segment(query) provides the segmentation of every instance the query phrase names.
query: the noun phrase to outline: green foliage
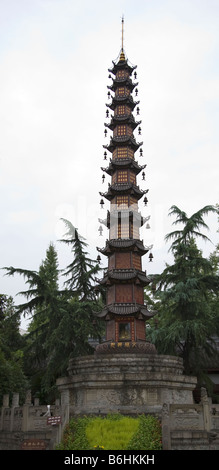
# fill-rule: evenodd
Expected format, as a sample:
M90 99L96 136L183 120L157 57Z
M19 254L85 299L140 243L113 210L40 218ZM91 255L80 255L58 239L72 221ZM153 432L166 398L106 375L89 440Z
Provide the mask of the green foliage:
M133 450L162 450L162 440L161 423L156 417L148 415L149 416L141 415L139 418L139 424L137 432L133 436L130 441L128 449Z
M9 393L11 397L14 391L19 392L21 400L24 399L26 388L27 390L28 384L23 369L23 351L24 341L19 332L19 320L15 314L15 310L12 298L5 295L0 295L0 304L1 308L0 319L0 401L2 400L3 394Z
M166 235L165 240L168 241L174 239L173 244L172 242L171 249L173 250L178 247L180 242L189 242L193 237L200 238L205 241L209 240L210 241L208 237L200 232L199 231L200 227L209 230L208 226L204 221L203 216L209 214L209 212L213 212L217 213L217 208L211 205L207 205L195 213L189 218L186 213L178 208L177 206L173 205L170 209L169 215L176 215L176 219L173 223L173 225L183 224L183 229L174 231Z
M209 239L203 234L198 231L200 227L208 228L202 217L209 212L217 212L213 206L206 206L189 218L185 213L175 206L172 206L170 214L176 214L175 224L181 223L184 227L167 235L165 240L174 240L170 248L174 256L174 264L166 266L162 274L154 276L153 282L157 286L154 294L155 310L159 311L155 322L151 322L150 336L160 354L178 354L183 358L185 373L198 376L200 383L203 379L203 371L204 359L214 358L217 353L214 346L213 336L219 334L219 317L216 300L218 296L219 278L217 270L211 259L205 259L196 244L196 238ZM214 259L216 265L216 257Z
M84 417L82 418L72 418L69 423L65 428L63 437L61 443L57 446L57 450L90 450L90 445L86 436L86 428L91 418Z
M129 417L125 417L115 420L109 417L104 419L99 417L91 421L86 428L86 435L91 446L91 448L102 447L106 450L119 450L126 449L130 440L135 432L136 432L139 424L138 419L134 419Z
M74 256L72 263L66 269L64 274L70 276L64 285L64 289L59 289L59 279L60 271L58 265L58 257L54 245L50 243L45 257L40 266L38 271L34 271L11 267L5 268L6 274L11 276L18 274L23 276L29 289L19 293L26 297L26 302L16 306L17 319L22 314L30 313L32 317L25 340L24 355L24 373L30 379L32 392L38 395L42 402L53 401L56 396L56 378L67 373L68 362L70 357L93 353L93 349L89 342L89 338L100 338L103 326L99 319L95 319L94 314L102 308L101 298L97 298L94 286L95 275L100 269L98 263L88 257L84 247L88 245L69 221L63 220L69 229L65 242L70 246ZM0 304L0 320L2 314Z
M119 414L113 415L113 414L103 418L99 417L87 417L71 419L69 423L65 429L62 441L57 448L59 450L89 450L93 449L100 450L162 450L161 426L159 420L152 416L141 415L135 418L131 417L123 416Z
M85 250L87 246L84 238L79 234L77 229L73 226L71 222L65 219L60 219L64 222L68 229L67 233L65 235L66 238L62 239L61 241L71 246L71 250L74 254L74 258L72 262L68 265L64 273L64 276L70 276L65 282L69 290L81 300L95 300L95 293L93 288L96 274L101 270L97 262L91 259L87 256L88 254Z
M7 275L13 276L17 274L23 276L27 287L26 291L18 293L26 297L26 302L15 307L4 295L0 296L0 394L17 391L23 394L28 380L34 394L38 395L42 402L52 402L56 395L56 377L66 374L69 357L93 353L89 340L93 338L102 339L104 325L93 313L102 310L105 292L96 289L96 276L101 269L96 261L89 258L85 240L68 220L62 219L68 230L62 241L68 245L73 255L71 261L62 274L67 278L61 290L59 286L61 272L58 266L58 257L54 246L51 242L38 271L10 267L4 268ZM146 300L151 310L157 310L158 314L150 323L147 334L155 344L159 353L181 355L184 361L185 371L201 377L205 357L215 357L215 349L212 337L219 334L219 298L218 294L219 278L219 264L218 245L209 259L205 259L196 244L196 239L210 240L200 232L200 228L208 228L203 218L207 213L218 211L212 206L207 206L189 217L176 206L172 206L169 214L177 216L174 225L181 224L180 230L172 232L166 236L166 240L173 242L170 248L174 257L174 263L166 267L162 274L153 276L152 284L146 292ZM28 313L32 316L28 333L24 338L19 333L20 315Z

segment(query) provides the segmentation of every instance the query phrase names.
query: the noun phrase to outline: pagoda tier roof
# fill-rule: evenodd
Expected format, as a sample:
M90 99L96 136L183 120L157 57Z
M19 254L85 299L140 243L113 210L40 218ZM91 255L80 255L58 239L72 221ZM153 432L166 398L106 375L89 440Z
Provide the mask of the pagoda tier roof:
M131 79L128 77L123 77L121 78L115 78L112 85L108 85L107 88L113 91L115 91L118 87L122 85L127 87L128 88L129 88L132 92L137 85L138 87L138 83L133 83Z
M131 109L132 110L134 109L136 105L140 103L140 101L134 101L132 96L130 95L126 95L128 96L116 96L112 97L112 101L110 104L106 104L106 106L113 110L119 105L122 105L127 104Z
M107 211L107 218L103 220L99 218L98 221L102 224L106 226L108 228L110 228L111 224L111 220L113 226L113 218L116 222L123 217L123 220L133 219L133 223L136 223L139 227L143 225L150 219L150 216L144 217L143 218L139 212L126 209L124 210L116 210L118 209L111 211Z
M129 239L115 239L107 240L106 245L103 249L97 247L97 250L104 255L109 256L113 253L118 251L121 252L133 251L138 252L143 256L145 254L150 250L151 250L152 246L148 247L144 246L142 241L138 239L133 239L127 238Z
M119 158L111 160L109 166L106 168L101 167L102 171L106 172L108 175L112 175L116 169L129 169L133 171L137 175L144 169L145 169L147 165L146 164L141 166L134 160L131 158Z
M105 193L100 192L99 194L104 197L108 200L110 201L117 195L119 195L130 194L135 196L137 200L141 199L142 196L148 192L148 190L140 190L138 186L137 186L132 183L113 183L115 184L109 186L108 191Z
M107 70L109 71L109 72L114 74L115 76L117 72L119 70L127 70L130 76L132 73L137 67L135 64L135 66L131 66L128 62L127 60L120 60L116 63L113 61L112 60L113 66L113 67Z
M117 316L132 316L146 320L148 320L152 318L156 313L155 311L148 311L147 306L148 305L143 305L135 303L116 303L105 306L101 312L96 313L96 315L100 318L106 318L104 317L108 316L111 318Z
M105 123L105 127L107 127L112 130L119 124L128 124L134 130L137 126L141 124L141 121L135 121L133 115L127 114L125 115L118 115L112 116L111 122L109 123Z
M98 282L103 285L106 284L125 283L126 284L133 283L142 284L140 285L145 286L147 285L151 282L149 278L146 276L146 272L140 271L133 268L133 269L129 268L131 269L118 269L108 270L105 275L103 279Z
M103 147L112 153L115 148L119 146L128 146L132 148L135 152L143 143L144 142L138 143L137 143L134 137L126 136L114 136L116 137L111 137L110 144L108 145L103 145Z

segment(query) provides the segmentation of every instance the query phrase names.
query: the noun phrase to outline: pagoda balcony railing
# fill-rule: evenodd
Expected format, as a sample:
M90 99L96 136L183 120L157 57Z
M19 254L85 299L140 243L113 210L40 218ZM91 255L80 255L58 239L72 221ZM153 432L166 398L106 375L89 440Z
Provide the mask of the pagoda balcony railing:
M114 196L125 193L130 194L135 194L135 196L138 200L142 198L142 196L148 192L148 190L142 190L136 185L132 183L126 182L128 183L123 182L125 183L114 183L113 185L109 185L108 191L104 193L103 192L99 192L99 194L103 197L104 197L110 201L114 198ZM123 207L124 206L120 207L126 209L127 207L126 201L125 203L124 201L125 206Z
M132 188L141 191L141 190L140 186L135 184L131 182L125 181L127 182L119 182L113 183L111 186L109 183L109 189L111 188L119 191L121 188L121 190L126 189Z
M126 271L135 272L139 272L139 273L144 275L147 276L147 272L146 270L142 271L144 270L140 270L133 268L126 268L122 269L114 268L109 270L108 268L104 268L103 271L104 275L108 275L106 274L111 273L115 271L117 272L121 272L122 273Z
M113 139L119 142L122 142L126 141L129 136L127 135L123 136L113 136Z
M139 146L143 144L141 143L137 143L134 137L132 136L130 136L127 134L123 136L115 136L111 137L110 144L114 143L113 142L113 139L116 143L125 142L129 140L129 139L134 143Z
M127 119L131 122L135 124L137 126L141 124L141 121L135 121L135 120L132 114L125 113L123 114L115 114L115 115L111 117L111 122L109 124L105 123L105 126L108 127L113 124L114 121L123 121Z
M121 158L117 157L113 158L114 159L110 158L109 160L110 164L117 163L121 165L122 166L124 166L130 163L141 171L147 167L147 164L141 165L139 165L137 161L130 157ZM102 171L104 171L108 170L108 167L104 168L105 167L101 167Z
M122 114L114 114L116 115L112 116L112 119L121 120L121 121L129 118L134 117L129 113L126 113ZM133 119L134 121L134 118Z
M130 157L125 157L121 158L118 157L114 158L110 158L109 160L110 164L119 164L120 166L124 166L128 164L130 164L135 167L140 171L146 168L147 165L146 164L142 165L139 165L137 161ZM101 167L102 172L103 171L107 171L109 167Z
M114 101L118 101L120 102L125 101L127 100L136 105L139 104L139 101L134 101L133 97L131 97L133 96L129 94L121 95L116 95L116 94L113 96L111 95L113 101L116 100ZM111 106L112 102L111 104L108 106Z
M113 79L113 82L116 83L121 83L125 82L130 84L131 85L136 86L138 85L137 81L136 83L133 83L132 79L127 76L122 76L124 77L117 77ZM108 88L111 89L112 85L109 85Z
M134 306L136 307L140 305L140 306L144 306L144 307L148 308L148 304L147 304L144 299L144 303L140 303L135 300L132 301L134 302L112 302L111 304L107 304L107 308L108 307L112 306L116 304L118 306L127 306L131 305L129 306Z
M97 251L103 254L103 255L107 255L115 250L121 249L124 250L124 249L129 251L133 245L133 244L137 243L138 248L146 253L150 251L153 247L153 244L149 245L151 246L146 246L144 245L144 241L136 238L136 237L131 236L129 237L117 239L119 238L117 238L106 240L106 246L102 248L98 247L97 246Z

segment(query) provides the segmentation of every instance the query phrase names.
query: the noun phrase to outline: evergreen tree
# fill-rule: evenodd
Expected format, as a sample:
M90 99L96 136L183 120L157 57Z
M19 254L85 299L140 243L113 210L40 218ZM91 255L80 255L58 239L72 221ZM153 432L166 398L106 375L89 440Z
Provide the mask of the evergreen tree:
M214 275L219 276L219 243L217 243L217 244L214 251L210 254L209 260L211 264ZM209 299L209 303L211 307L211 310L216 318L219 314L219 289L217 289L217 290L213 292L211 298ZM216 204L217 210L219 215L219 204ZM218 218L218 223L219 221L219 216ZM219 232L219 229L216 231Z
M72 262L68 265L64 273L64 276L69 276L69 279L65 280L65 284L74 296L83 301L86 300L95 300L95 294L94 285L96 280L95 278L96 274L101 270L97 262L98 261L93 260L88 257L88 253L85 250L88 245L83 237L79 234L77 229L73 226L71 222L65 219L62 219L68 229L67 233L63 236L68 237L61 240L63 242L71 246L71 250L74 254L74 258Z
M25 279L25 283L29 286L26 291L18 292L26 298L27 302L20 304L16 307L16 314L19 319L21 314L31 314L32 318L29 327L29 333L26 338L26 343L24 351L24 369L26 374L30 379L33 392L41 389L41 394L49 393L44 384L46 380L48 364L50 359L49 344L50 337L58 325L60 320L60 312L63 295L58 291L58 276L59 272L58 267L57 254L52 242L46 252L46 258L41 264L38 271L34 271L11 267L5 269L8 275L21 274Z
M46 256L39 267L38 276L38 282L35 293L37 299L37 294L38 286L41 293L38 304L34 308L32 320L28 329L29 334L27 340L25 368L26 373L31 377L31 384L33 392L37 390L42 399L48 396L49 389L46 384L47 382L48 369L50 362L50 337L59 324L61 317L62 295L59 291L58 282L59 275L58 262L58 257L54 246L51 242L46 252Z
M71 245L71 250L74 254L74 258L71 264L66 268L65 275L71 276L65 283L66 289L58 289L59 272L57 254L52 243L48 248L45 259L40 266L38 271L31 271L13 267L5 268L8 275L20 274L24 276L26 284L30 287L25 291L19 293L26 297L27 302L17 306L17 315L31 313L32 319L29 328L29 333L26 339L25 360L25 372L30 379L33 392L40 391L41 400L51 400L55 397L56 391L55 383L57 377L66 373L70 356L75 356L92 353L93 349L90 345L89 338L100 337L102 332L99 319L95 321L93 312L99 310L101 301L97 300L94 285L95 275L100 269L99 265L88 257L85 249L87 245L82 237L75 231L72 237L73 227L70 222L65 221L71 231L70 236L65 242Z
M189 217L176 206L172 206L170 214L175 214L177 218L174 224L183 223L183 228L167 235L165 240L174 240L170 248L174 256L174 264L166 266L162 274L155 276L155 280L157 288L155 298L158 302L155 308L159 311L158 320L158 327L151 329L150 334L157 347L159 353L172 354L179 354L183 358L185 373L197 375L201 382L203 376L202 372L204 357L213 357L215 353L213 338L214 334L219 334L219 312L213 311L211 307L211 298L218 291L219 277L214 271L211 261L203 257L195 242L195 238L210 239L199 231L200 227L208 228L202 216L217 210L212 206L207 206Z
M25 394L28 384L23 369L23 353L22 349L24 345L24 340L20 334L19 329L20 323L17 317L14 315L15 311L14 305L12 297L1 294L0 297L0 401L2 401L3 394L9 393L10 397L15 392L19 392L21 401L24 399Z

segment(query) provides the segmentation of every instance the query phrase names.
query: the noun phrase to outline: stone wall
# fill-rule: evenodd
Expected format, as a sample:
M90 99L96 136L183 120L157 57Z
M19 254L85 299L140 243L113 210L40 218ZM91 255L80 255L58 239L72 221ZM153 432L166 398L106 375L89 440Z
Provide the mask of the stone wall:
M90 356L69 360L69 376L58 379L57 384L61 394L61 402L57 401L54 406L40 405L36 398L32 404L31 393L27 393L25 405L19 406L19 394L14 394L11 406L9 406L9 396L5 394L0 412L0 450L39 449L54 449L61 439L64 427L68 423L71 416L87 414L105 415L109 413L119 412L124 415L153 414L159 417L162 423L162 437L164 450L219 450L219 405L213 405L204 388L201 392L201 401L198 405L194 403L192 393L197 381L194 377L183 376L183 367L181 359L170 356L131 354L112 354L101 356ZM47 424L50 417L60 417L62 423L55 425Z
M219 450L219 405L212 405L211 399L207 397L205 389L202 389L202 396L200 404L164 404L162 411L162 434L163 448L167 450Z
M0 409L0 450L18 450L25 447L25 442L30 449L31 444L33 449L38 448L53 449L60 441L63 429L69 419L68 406L61 406L59 400L53 406L45 405L39 405L39 400L35 399L33 405L31 401L31 393L28 391L24 406L19 406L19 394L13 394L12 403L9 407L9 395L4 395L3 400L3 405ZM61 423L56 425L48 424L48 418L56 416L61 417Z
M202 390L200 404L195 404L193 398L193 391L196 385L196 378L183 375L183 361L179 357L139 354L116 354L89 356L70 360L68 370L69 376L58 379L57 384L61 394L61 402L69 404L70 415L91 414L102 415L119 412L123 414L135 415L143 413L156 415L162 420L162 437L164 450L195 450L199 449L208 450L219 449L219 405L212 405L211 401L207 396L205 389Z
M183 364L181 359L173 356L160 356L153 354L119 354L117 353L83 357L70 360L68 370L69 374L68 376L57 380L57 385L61 394L61 402L66 393L68 393L69 399L70 414L103 414L119 412L125 414L154 413L161 414L163 403L193 403L193 390L196 384L196 378L183 375Z

